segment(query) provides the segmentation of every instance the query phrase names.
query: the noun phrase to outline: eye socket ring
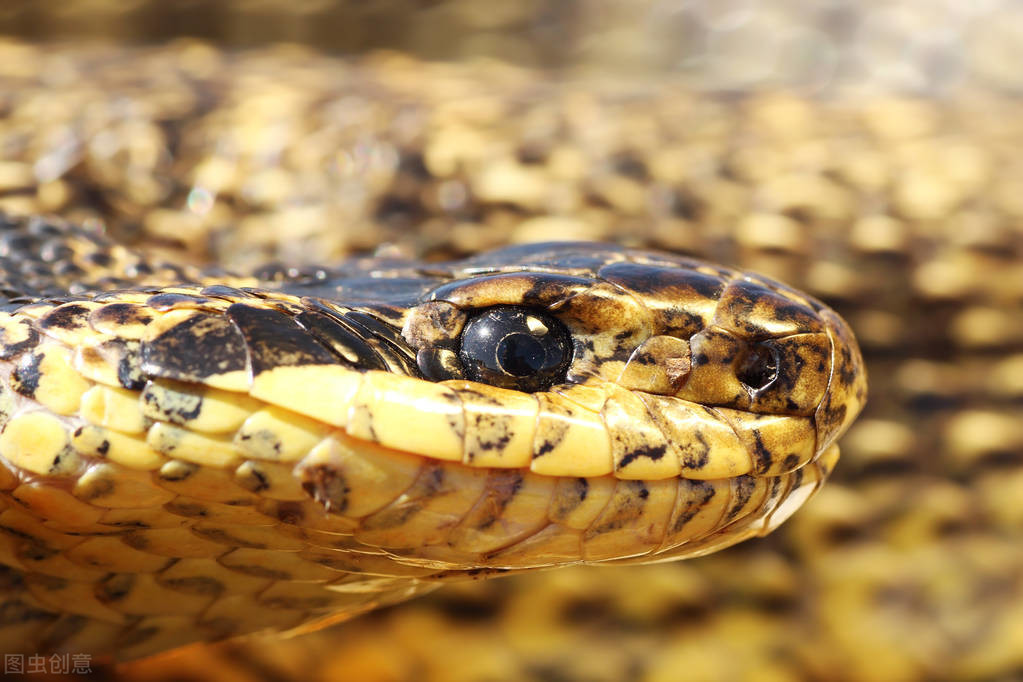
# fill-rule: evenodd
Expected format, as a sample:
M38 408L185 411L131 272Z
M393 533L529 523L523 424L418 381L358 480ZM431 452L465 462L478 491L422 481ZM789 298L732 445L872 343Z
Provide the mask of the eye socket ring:
M550 314L519 306L499 306L483 310L467 321L460 337L459 355L466 377L477 382L525 392L541 391L563 381L573 353L571 338L564 325Z

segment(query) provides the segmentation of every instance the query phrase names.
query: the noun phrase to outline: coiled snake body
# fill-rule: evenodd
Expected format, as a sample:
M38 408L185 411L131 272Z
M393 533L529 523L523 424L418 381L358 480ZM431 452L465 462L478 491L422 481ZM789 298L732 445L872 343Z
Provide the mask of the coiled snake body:
M822 303L768 279L676 256L599 244L567 243L513 247L455 262L430 265L388 258L354 260L335 267L235 276L154 262L78 228L37 220L3 220L4 310L0 328L0 462L0 562L4 578L2 647L5 652L76 651L130 659L189 642L269 629L287 630L348 616L422 592L445 580L582 562L653 561L704 554L776 528L821 484L837 458L835 441L862 408L866 387L860 352L845 323Z

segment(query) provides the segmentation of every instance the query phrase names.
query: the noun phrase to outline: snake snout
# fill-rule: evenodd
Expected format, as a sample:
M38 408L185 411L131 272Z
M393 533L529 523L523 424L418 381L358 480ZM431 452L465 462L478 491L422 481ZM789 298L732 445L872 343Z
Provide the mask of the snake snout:
M848 323L832 310L825 308L820 313L827 323L827 332L831 345L831 369L828 386L815 415L818 437L818 452L823 451L842 435L863 409L867 399L867 373L861 351Z

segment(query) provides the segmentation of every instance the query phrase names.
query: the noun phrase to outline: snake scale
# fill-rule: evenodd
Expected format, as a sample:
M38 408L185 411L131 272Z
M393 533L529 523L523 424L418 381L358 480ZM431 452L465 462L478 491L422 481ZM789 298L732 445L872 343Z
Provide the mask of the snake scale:
M534 75L387 60L350 67L324 63L324 70L349 69L375 107L360 107L359 87L344 101L369 137L351 138L344 128L321 130L323 137L349 146L330 180L339 197L324 202L303 157L273 150L316 128L337 93L286 57L272 67L306 90L277 108L258 103L267 63L262 56L165 80L165 98L149 102L116 64L79 56L123 98L74 127L88 140L102 128L145 133L104 137L104 145L63 146L58 138L17 145L4 204L20 212L56 211L83 220L109 215L113 231L178 244L243 268L268 256L338 253L390 239L417 253L446 257L554 231L675 250L772 274L832 303L856 328L871 375L871 403L843 442L843 461L815 501L770 537L694 561L614 569L569 569L481 583L455 583L420 600L327 631L285 641L237 642L124 669L130 679L201 679L218 674L243 679L623 680L722 679L813 680L1017 679L1021 670L1020 491L1020 278L1018 131L1013 100L987 96L961 102L900 99L833 103L785 95L730 98L628 93L545 84ZM44 157L64 173L37 188L16 178L20 152L28 162ZM209 212L155 207L156 186L179 200L217 198ZM8 104L12 130L23 139L34 108L31 95ZM438 106L435 98L474 94L473 110ZM135 60L147 70L167 62L159 49ZM271 143L284 112L297 127ZM125 114L123 100L146 102L140 117ZM356 200L349 195L352 168L364 175ZM356 228L338 233L327 215L342 216ZM264 183L285 158L283 185ZM191 91L215 97L189 110ZM202 140L231 140L207 156ZM655 135L644 126L652 111L662 130ZM527 137L519 119L542 131ZM672 154L688 160L680 167L665 162ZM217 54L199 50L193 66ZM301 249L281 225L297 229ZM224 209L239 218L224 229ZM173 157L150 153L165 143Z
M582 562L662 560L704 554L776 528L814 492L838 459L836 440L867 400L861 354L846 323L823 305L770 280L679 257L591 243L554 243L504 249L444 265L369 258L271 280L199 273L151 262L72 227L26 220L6 222L3 234L6 308L0 344L3 365L4 561L9 582L4 647L8 652L73 651L131 659L195 640L306 626L408 598L441 580Z

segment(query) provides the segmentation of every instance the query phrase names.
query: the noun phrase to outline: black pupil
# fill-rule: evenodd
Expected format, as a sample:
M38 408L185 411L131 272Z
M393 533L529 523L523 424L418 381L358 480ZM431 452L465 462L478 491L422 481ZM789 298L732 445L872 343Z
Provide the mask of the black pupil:
M546 353L542 343L526 333L513 333L504 337L499 343L497 349L497 359L501 367L509 374L520 377L529 375L541 369L544 365Z

